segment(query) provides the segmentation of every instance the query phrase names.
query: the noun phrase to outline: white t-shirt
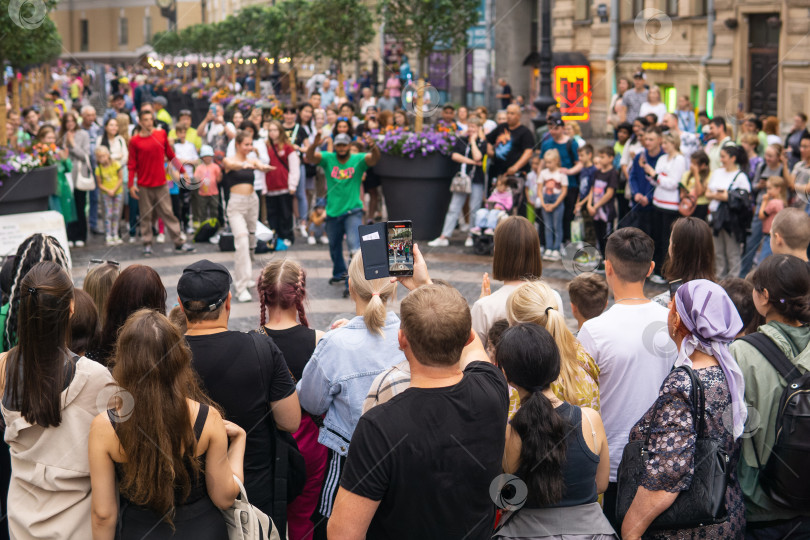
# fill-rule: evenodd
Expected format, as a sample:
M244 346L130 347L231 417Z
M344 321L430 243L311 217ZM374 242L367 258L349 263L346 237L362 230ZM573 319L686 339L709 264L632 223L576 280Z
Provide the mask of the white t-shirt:
M639 305L615 304L601 315L584 323L578 335L578 340L600 368L599 385L602 417L608 441L610 458L610 481L615 483L618 466L632 427L648 410L656 400L662 383L672 367L677 356L677 349L669 336L667 324L668 310L655 302Z
M508 297L519 285L504 285L489 296L481 298L475 302L471 310L472 323L472 327L479 335L484 346L486 346L487 340L487 334L492 325L498 320L507 318L506 307ZM555 296L558 311L564 316L563 303L558 291L553 291Z
M665 114L668 112L665 104L662 101L655 105L650 104L649 101L641 104L639 115L641 118L651 113L655 114L657 118L657 124L661 124L663 120Z
M195 145L187 140L184 144L178 141L174 145L174 149L177 159L184 163L184 172L189 177L193 177L195 163L199 158Z
M731 189L740 189L751 192L750 183L746 174L737 170L730 172L726 171L722 166L712 172L706 189L713 191L727 191ZM709 207L709 211L716 211L721 202L716 200L711 200Z

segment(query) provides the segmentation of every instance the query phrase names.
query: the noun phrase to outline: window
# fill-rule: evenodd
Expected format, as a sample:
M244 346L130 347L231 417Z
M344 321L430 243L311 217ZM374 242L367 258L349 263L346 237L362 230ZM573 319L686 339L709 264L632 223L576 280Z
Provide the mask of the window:
M128 45L128 19L125 17L119 17L119 45Z
M637 17L645 8L644 4L644 0L632 0L632 8L631 19Z
M575 0L575 11L574 20L590 20L591 16L592 0Z
M80 51L85 52L89 51L89 31L88 20L82 19L80 22Z
M708 11L707 4L707 0L693 0L693 16L706 16Z
M680 14L678 13L679 7L679 0L666 0L666 14L672 17L676 17Z
M147 14L144 18L144 43L149 43L151 39L152 35L152 21L151 16Z

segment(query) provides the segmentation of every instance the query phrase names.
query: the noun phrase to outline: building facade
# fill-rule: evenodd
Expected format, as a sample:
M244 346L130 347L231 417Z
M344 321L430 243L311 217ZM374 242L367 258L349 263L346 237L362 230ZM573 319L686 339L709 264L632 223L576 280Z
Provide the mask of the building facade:
M609 105L619 77L629 77L644 66L648 84L659 86L669 109L674 110L678 96L688 96L696 110L706 110L710 115L735 116L739 111L778 116L787 129L795 112L810 111L810 49L806 42L810 25L810 0L770 1L766 0L557 0L552 3L552 40L554 53L582 53L590 65L592 98L590 132L603 134ZM514 66L514 54L501 63L500 32L531 36L537 18L526 14L536 14L540 0L508 0L496 7L496 55L495 75L510 78L516 91L536 91L532 66ZM508 21L497 21L497 14L503 5L520 14L516 20L510 13ZM533 40L526 40L530 48ZM516 24L524 28L517 31Z

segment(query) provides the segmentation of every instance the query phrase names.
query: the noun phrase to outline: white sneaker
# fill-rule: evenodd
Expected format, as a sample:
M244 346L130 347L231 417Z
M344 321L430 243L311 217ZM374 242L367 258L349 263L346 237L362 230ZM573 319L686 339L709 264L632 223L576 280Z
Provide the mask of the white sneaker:
M292 244L292 241L291 241L287 239L283 239L283 243L289 248Z
M106 236L105 239L105 245L110 246L114 245L115 244L114 240L112 236Z
M474 243L472 237L467 237L467 238L465 241L465 242L464 246L470 248L468 247L473 247Z
M165 236L163 233L159 233L156 238L156 242L159 243L165 243Z
M313 236L309 236L307 239L307 243L310 245L315 245L317 242L316 238Z
M449 246L449 241L445 238L440 237L428 242L428 246L433 247L445 247Z
M299 230L303 238L307 238L309 237L306 226L303 222L299 225Z
M328 237L326 236L322 236L320 239L321 244L328 245L329 243Z
M135 243L136 241L136 237L134 236L130 236L129 239L129 243Z
M73 241L69 241L68 243L69 247L73 248L74 246L75 248L75 242Z
M214 244L218 244L220 239L220 235L218 234L216 234L209 239L209 243Z
M85 242L80 240L75 242L75 247L80 248L85 246Z
M549 256L549 260L554 261L560 261L561 259L561 255L559 251L557 250L552 250Z
M238 295L237 300L242 303L251 302L252 298L250 293L246 288L243 292Z
M123 240L119 237L121 236L114 236L113 239L116 245L119 245L123 243Z

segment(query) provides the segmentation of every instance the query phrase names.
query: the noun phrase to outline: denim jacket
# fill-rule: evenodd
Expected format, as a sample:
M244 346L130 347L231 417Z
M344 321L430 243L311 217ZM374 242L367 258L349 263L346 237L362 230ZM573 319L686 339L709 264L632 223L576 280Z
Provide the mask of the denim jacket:
M318 439L320 443L343 456L347 455L351 437L362 413L363 403L376 376L388 368L406 359L399 349L398 334L401 320L393 313L388 311L383 329L384 336L368 331L362 316L357 316L341 328L327 332L318 344L297 385L298 396L302 408L313 415L326 414Z

